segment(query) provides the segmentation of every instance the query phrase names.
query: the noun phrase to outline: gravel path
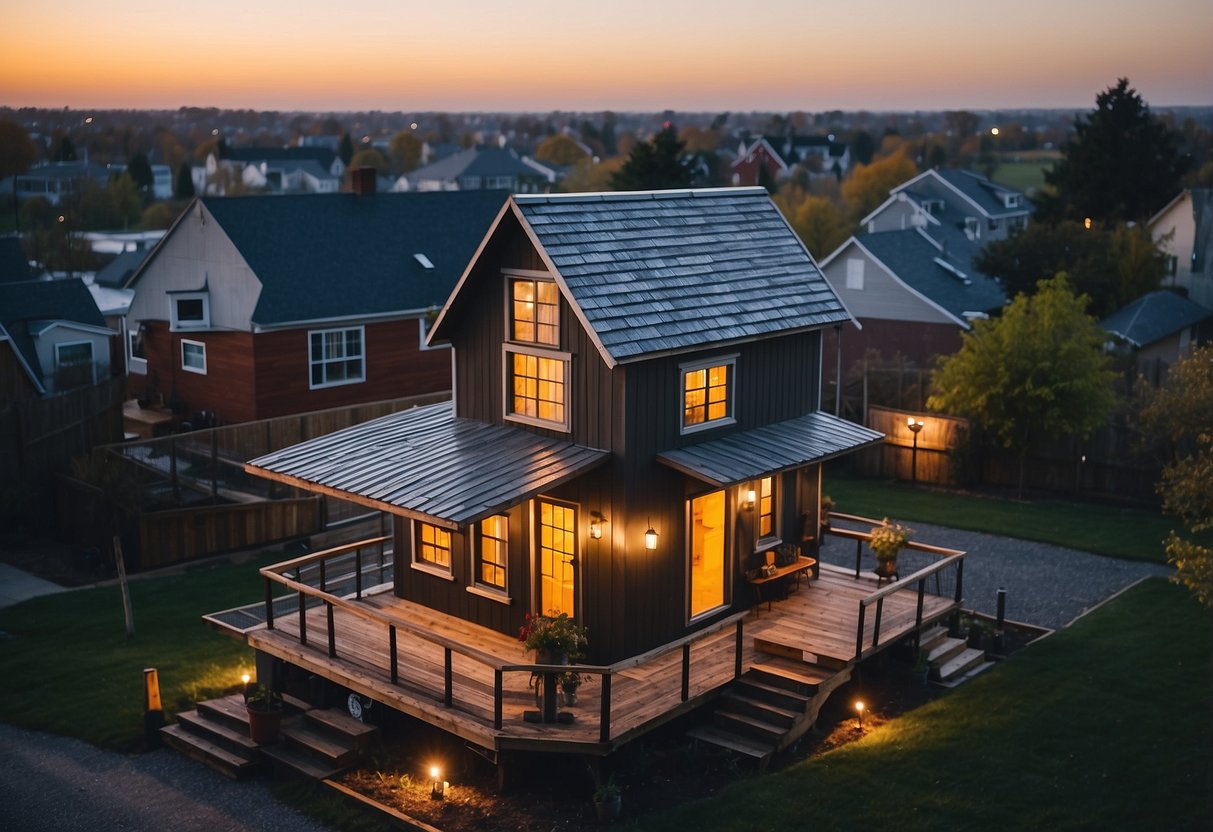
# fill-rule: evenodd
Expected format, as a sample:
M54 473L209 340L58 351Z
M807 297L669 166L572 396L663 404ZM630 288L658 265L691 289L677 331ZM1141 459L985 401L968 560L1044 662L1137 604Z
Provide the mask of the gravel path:
M329 829L275 800L263 782L233 782L169 748L132 757L102 750L73 739L27 731L0 723L0 830L75 832L108 832L112 830L172 830L180 832L318 832Z
M1065 626L1088 609L1143 577L1172 575L1174 570L1169 566L1116 559L1051 545L912 522L915 541L966 551L963 579L965 607L993 615L996 611L996 592L1001 586L1007 590L1007 619L1056 629ZM853 567L855 559L855 542L827 535L822 550L822 561ZM929 562L916 553L903 551L898 561L903 576ZM875 558L864 546L862 569L871 569Z

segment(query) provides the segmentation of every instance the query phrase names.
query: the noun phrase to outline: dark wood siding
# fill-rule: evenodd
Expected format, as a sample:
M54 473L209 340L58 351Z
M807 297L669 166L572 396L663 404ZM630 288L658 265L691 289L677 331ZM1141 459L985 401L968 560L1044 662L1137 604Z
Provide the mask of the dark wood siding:
M170 403L175 397L183 403L187 413L210 410L222 421L229 423L249 421L257 418L254 395L253 335L246 332L207 331L201 332L170 332L167 322L145 322L147 329L144 340L148 369L145 392L149 393L153 404ZM181 339L205 343L207 374L200 374L183 370L181 366Z

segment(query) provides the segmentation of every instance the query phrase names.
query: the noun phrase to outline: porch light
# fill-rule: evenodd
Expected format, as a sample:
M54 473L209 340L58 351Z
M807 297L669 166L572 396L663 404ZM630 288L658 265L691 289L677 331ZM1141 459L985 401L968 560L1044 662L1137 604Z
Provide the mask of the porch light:
M593 511L591 514L591 518L589 526L589 532L591 539L602 539L602 525L606 518L599 512Z
M756 490L752 488L746 492L746 500L744 506L747 511L753 511L756 504Z
M651 519L650 517L649 526L645 533L645 548L651 551L656 550L658 534L651 524Z
M441 779L441 769L435 765L430 768L430 778L432 782L431 799L438 800L443 800L445 797L445 793L449 783Z
M242 683L246 686L248 685L251 679L250 674L244 673L241 677Z

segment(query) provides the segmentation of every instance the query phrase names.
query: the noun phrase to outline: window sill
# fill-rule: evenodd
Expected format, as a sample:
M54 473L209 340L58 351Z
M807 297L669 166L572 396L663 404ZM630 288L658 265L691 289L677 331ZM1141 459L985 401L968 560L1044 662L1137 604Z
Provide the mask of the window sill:
M345 386L364 383L366 378L359 378L357 379L350 379L332 382L328 382L317 384L310 384L308 389L314 390Z
M570 425L566 423L545 420L534 417L525 416L513 413L506 413L504 417L506 421L552 430L564 433L570 432Z
M512 598L504 592L499 590L484 587L477 585L466 586L467 592L507 606L512 605Z
M681 429L681 435L689 435L720 427L735 425L737 422L735 418L731 416L690 426L683 426Z
M730 609L730 603L725 603L690 617L687 622L688 626L700 623L706 619L710 618Z
M441 579L453 582L456 580L454 575L449 570L423 563L413 562L410 565L412 569Z

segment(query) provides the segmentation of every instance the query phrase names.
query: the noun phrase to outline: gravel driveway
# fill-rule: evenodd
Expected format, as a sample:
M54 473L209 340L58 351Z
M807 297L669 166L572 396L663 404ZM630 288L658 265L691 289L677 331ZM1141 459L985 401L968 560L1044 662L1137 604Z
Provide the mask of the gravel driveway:
M966 551L963 579L964 607L993 615L996 611L996 591L1003 586L1007 591L1007 619L1054 629L1063 627L1087 610L1143 577L1172 575L1174 570L1169 566L1116 559L1051 545L914 522L915 541ZM855 542L827 535L822 548L822 561L854 567ZM863 568L870 569L874 557L864 548ZM902 576L922 565L902 564Z
M234 782L172 750L163 749L133 757L99 749L77 740L27 731L0 723L0 829L27 832L107 832L111 830L172 830L180 832L317 832L329 829L273 799L264 781Z

